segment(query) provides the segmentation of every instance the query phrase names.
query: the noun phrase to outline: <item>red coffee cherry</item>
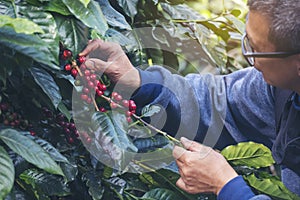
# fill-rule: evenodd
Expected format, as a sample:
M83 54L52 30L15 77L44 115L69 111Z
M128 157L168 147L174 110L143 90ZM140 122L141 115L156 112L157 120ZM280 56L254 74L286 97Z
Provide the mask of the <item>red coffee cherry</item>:
M66 60L72 57L72 52L70 50L66 49L65 49L62 54L62 58L65 60Z
M78 62L81 64L85 62L86 59L85 56L79 56L78 58Z
M122 99L122 105L127 108L129 107L129 101L124 99L123 101Z
M133 100L129 100L129 110L131 111L136 110L136 106L137 107L134 101Z
M82 91L83 93L88 94L90 93L90 89L86 87L84 87Z
M70 65L69 63L64 66L65 71L70 71L72 68L71 63Z
M75 68L72 68L71 73L71 75L75 78L77 76L78 72Z

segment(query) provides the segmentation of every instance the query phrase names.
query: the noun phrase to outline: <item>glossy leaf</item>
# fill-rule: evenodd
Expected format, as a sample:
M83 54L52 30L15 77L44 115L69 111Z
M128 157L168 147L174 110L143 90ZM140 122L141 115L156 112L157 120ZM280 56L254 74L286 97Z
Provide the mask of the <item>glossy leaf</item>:
M30 163L50 173L61 175L63 175L63 173L61 169L57 164L44 149L37 144L32 140L18 132L18 131L11 129L5 129L0 132L0 139L15 152L22 156L22 157Z
M117 11L110 5L109 1L97 0L100 6L104 16L106 18L107 22L110 26L115 27L120 29L131 30L131 27L126 20L124 16Z
M62 0L69 10L73 15L87 26L91 28L95 29L103 36L108 28L108 26L106 20L104 16L98 3L94 1L90 2L87 7L84 7L80 0Z
M55 62L56 65L58 65L59 45L59 40L58 36L57 27L54 17L49 13L44 11L43 7L31 6L27 5L19 6L20 13L21 13L23 17L26 17L31 20L35 23L42 29L43 33L38 36L44 41L47 48L51 53L48 57Z
M174 158L172 155L173 146L171 145L167 145L162 148L158 148L154 150L144 153L140 153L136 159L135 163L141 167L142 168L138 170L144 172L166 168L173 160L174 162Z
M1 146L0 147L0 199L2 199L10 192L12 188L14 183L15 175L14 166L11 159L5 149Z
M164 169L160 169L150 173L154 181L155 179L155 182L159 183L160 187L166 188L171 190L174 192L175 192L179 199L194 200L199 199L200 195L198 194L195 195L187 193L176 186L176 183L180 176L178 172L179 171L175 172L172 170L166 168Z
M175 192L167 189L161 188L155 188L157 189L153 189L145 193L142 197L145 198L150 198L154 200L158 199L161 200L182 200L182 197L178 196Z
M159 113L161 109L159 106L153 105L149 105L145 106L142 110L141 116L142 115L144 117L150 117L154 115L155 114Z
M21 132L19 133L29 138L35 142L43 148L52 158L53 159L58 162L62 162L69 163L68 159L64 156L51 144L47 141L43 139L36 137L32 136L29 132Z
M243 142L236 145L229 146L222 150L221 153L225 158L233 164L236 165L243 165L256 168L265 167L272 165L274 162L270 149L269 149L265 146L264 145L252 142Z
M12 18L8 16L4 15L0 15L0 27L7 26L12 27L15 31L17 33L31 34L36 33L43 33L43 30L38 25L31 21L27 19L21 18Z
M101 200L103 196L105 189L104 191L104 186L103 186L100 174L93 171L89 172L88 172L83 175L82 178L83 181L86 182L86 186L88 187L88 191L91 197L95 200Z
M55 108L57 108L60 103L62 99L62 96L61 96L59 87L58 87L53 78L48 72L41 68L31 68L30 71L33 77L36 82L42 89L45 93L50 99Z
M258 178L253 174L252 174L248 176L244 176L245 180L254 188L259 191L263 193L271 196L277 199L290 200L300 200L300 197L290 192L284 185L281 181L273 177L265 178Z
M67 7L62 1L63 0L52 0L44 7L45 11L49 11L61 14L62 15L69 16L67 15L72 15L72 14Z
M230 14L228 14L224 16L237 30L240 34L243 34L245 31L245 24L237 18Z
M154 135L156 136L145 138L138 138L134 140L134 144L139 150L139 152L145 152L149 151L154 150L157 148L161 148L166 145L169 144L169 140L165 137L161 135Z
M132 141L128 138L124 126L126 121L123 114L118 113L107 113L97 112L92 116L92 120L95 137L95 144L97 148L93 152L94 156L99 158L100 160L104 158L105 155L111 159L111 167L119 169L124 170L131 159L132 153L137 152L137 148L133 145ZM103 155L99 155L99 151L103 153Z
M57 15L55 18L57 24L59 37L64 47L72 51L73 55L75 55L82 51L82 49L86 46L88 39L88 28L79 20L73 17L67 17ZM70 76L70 79L71 77L74 81L74 78Z
M125 188L127 183L126 182L125 180L119 177L113 177L111 178L110 178L106 180L105 181L110 184L110 187L113 188L114 191L118 194L122 194Z
M120 7L124 9L123 10L126 14L128 16L132 18L133 20L133 18L137 13L137 6L138 0L130 0L132 1L124 0L117 0Z
M69 121L70 121L72 117L70 112L63 102L60 102L58 106L59 111L63 114L64 114L64 115L68 120Z
M58 69L58 68L55 64L54 65L55 61L52 56L51 58L51 53L47 47L46 43L41 39L38 37L34 35L28 35L20 33L16 33L13 29L1 28L0 29L0 45L2 45L12 49L31 58L36 61L42 63L51 67L54 69Z
M44 172L40 172L34 169L29 169L20 174L19 178L25 182L26 184L31 185L36 194L40 192L45 195L48 196L55 196L53 195L60 196L66 196L70 194L69 188L67 186L64 182L63 178L61 177L57 177L51 174L48 174Z

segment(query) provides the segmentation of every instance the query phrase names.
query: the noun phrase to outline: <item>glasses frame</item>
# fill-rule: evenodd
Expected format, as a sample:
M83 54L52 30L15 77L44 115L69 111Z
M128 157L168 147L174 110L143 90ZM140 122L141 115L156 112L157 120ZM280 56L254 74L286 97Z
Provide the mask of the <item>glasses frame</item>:
M247 33L244 33L241 39L242 53L248 63L252 66L254 66L255 60L254 58L283 58L291 56L300 53L300 50L296 51L288 52L254 52L252 47L251 46L247 37ZM247 52L247 51L245 47L245 41L248 42L249 46L250 47L252 52Z

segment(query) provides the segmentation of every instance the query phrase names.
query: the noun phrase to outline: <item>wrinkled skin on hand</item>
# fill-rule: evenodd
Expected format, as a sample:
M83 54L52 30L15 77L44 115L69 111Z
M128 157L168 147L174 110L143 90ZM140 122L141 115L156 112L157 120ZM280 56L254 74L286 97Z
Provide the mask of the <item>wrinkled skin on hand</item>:
M200 144L194 141L189 140L185 138L181 138L181 142L184 148L177 146L174 147L173 151L173 155L179 168L179 172L181 176L178 180L176 184L178 187L189 193L193 194L206 192L211 193L218 194L225 184L238 175L222 155L211 148Z
M104 73L109 77L112 82L117 83L122 85L126 88L132 88L137 89L140 85L140 78L138 70L133 66L125 53L119 44L111 42L107 42L100 39L91 40L83 51L78 56L86 56L87 58L84 64L88 68L99 72Z

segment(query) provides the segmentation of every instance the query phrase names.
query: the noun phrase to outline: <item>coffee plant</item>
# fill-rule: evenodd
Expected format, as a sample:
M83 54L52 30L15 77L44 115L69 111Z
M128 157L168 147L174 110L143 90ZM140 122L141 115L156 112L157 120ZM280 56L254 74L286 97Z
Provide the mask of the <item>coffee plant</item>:
M191 195L177 188L175 183L179 176L172 157L172 146L179 143L176 139L148 124L146 118L156 114L161 108L154 106L147 106L138 112L136 102L124 97L121 92L114 91L114 84L104 75L100 75L84 66L85 57L78 56L90 39L100 38L104 40L117 42L122 46L134 66L157 64L171 67L176 72L183 75L193 72L211 71L223 74L245 67L245 63L241 58L239 51L239 39L244 30L243 18L246 11L244 6L235 7L233 2L229 9L225 5L214 14L207 1L205 11L197 11L190 6L203 5L194 1L174 0L39 0L0 0L0 49L1 53L0 76L0 199L82 200L111 199L145 200L156 199L216 199L215 195L205 194ZM294 199L297 198L285 188L277 176L270 174L269 166L274 164L270 151L262 145L250 142L228 147L221 151L225 157L248 182L256 193L265 193L277 199ZM135 156L137 152L157 152L161 157L153 157L149 160L136 160ZM132 153L124 160L119 158L126 155L122 149ZM134 138L136 134L149 137ZM159 133L151 136L152 131Z

